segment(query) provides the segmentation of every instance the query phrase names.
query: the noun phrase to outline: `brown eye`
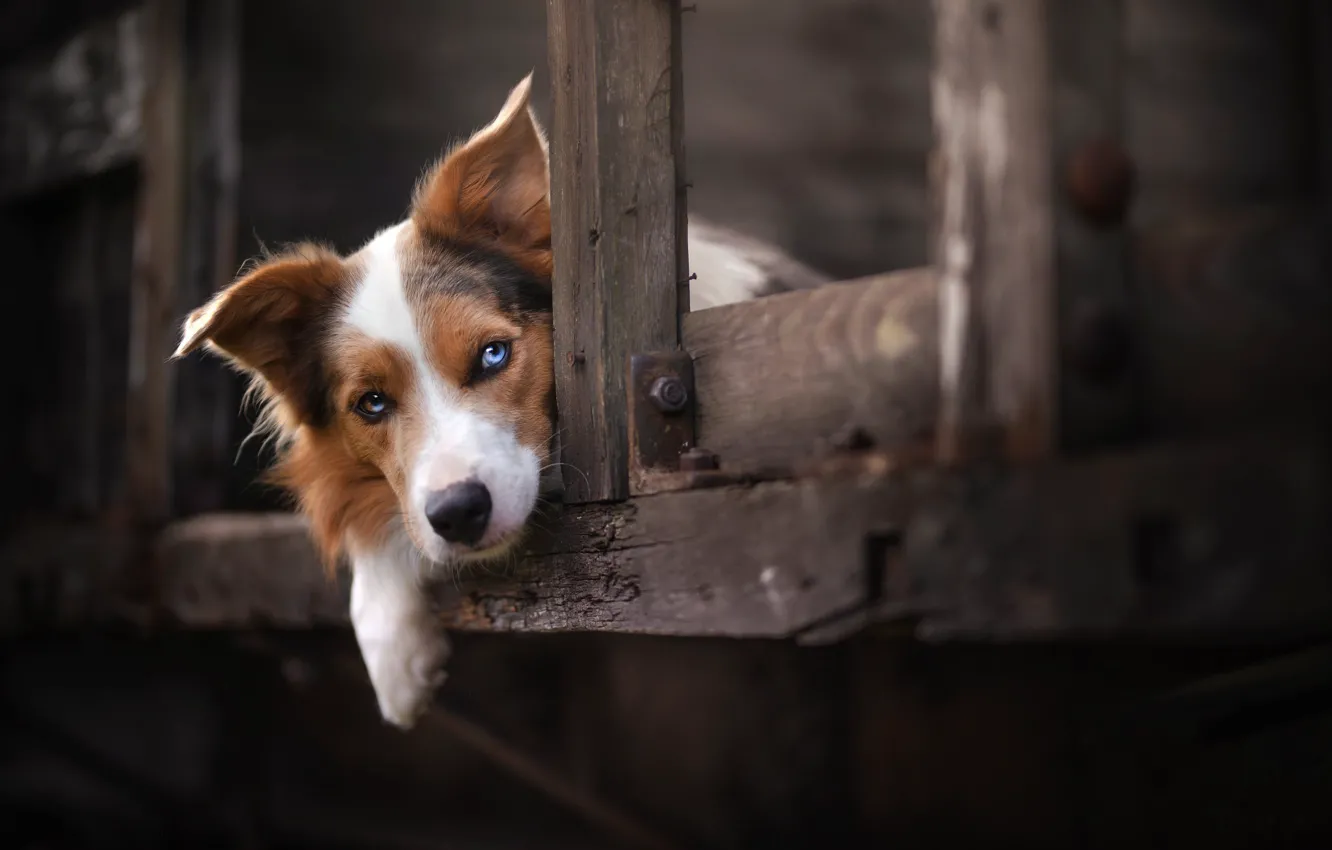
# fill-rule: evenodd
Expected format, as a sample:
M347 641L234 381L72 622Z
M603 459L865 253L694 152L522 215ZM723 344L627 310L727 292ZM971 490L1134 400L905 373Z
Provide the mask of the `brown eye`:
M372 391L366 393L359 397L354 406L354 412L369 422L376 422L382 419L389 411L391 407L391 402L387 396L381 393Z

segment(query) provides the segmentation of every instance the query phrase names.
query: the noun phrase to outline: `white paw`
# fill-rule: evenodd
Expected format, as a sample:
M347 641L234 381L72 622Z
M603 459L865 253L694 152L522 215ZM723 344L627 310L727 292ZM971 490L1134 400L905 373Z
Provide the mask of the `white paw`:
M362 642L362 652L382 717L388 722L404 730L411 729L431 704L435 693L447 676L443 668L450 654L450 645L446 635L434 622L402 623L389 634L367 636Z

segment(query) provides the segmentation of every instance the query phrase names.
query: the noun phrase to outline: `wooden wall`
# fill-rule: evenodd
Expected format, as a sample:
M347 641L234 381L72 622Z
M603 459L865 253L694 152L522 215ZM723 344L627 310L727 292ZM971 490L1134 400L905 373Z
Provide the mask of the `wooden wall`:
M1326 318L1332 297L1323 281L1332 265L1321 188L1327 155L1316 102L1315 22L1328 17L1305 0L1250 3L1239 0L1127 0L1127 128L1140 179L1132 223L1137 299L1148 347L1180 346L1178 356L1152 356L1176 371L1146 378L1149 418L1159 433L1207 429L1189 411L1217 408L1247 392L1271 400L1295 386L1309 400L1324 396L1298 375L1284 384L1267 380L1261 357L1246 372L1199 382L1184 398L1179 373L1205 371L1216 350L1160 316L1182 312L1204 325L1220 321L1190 308L1190 304L1224 305L1211 313L1252 315L1254 349L1278 351L1301 324ZM692 210L774 242L816 267L842 279L925 263L926 161L929 148L929 6L926 0L886 3L865 0L713 0L685 17L686 148ZM233 231L187 235L229 264L192 270L184 293L194 300L263 244L318 237L349 251L404 212L415 179L445 145L489 119L514 81L535 68L538 112L548 118L544 6L534 0L494 0L486 4L275 0L240 3L238 208ZM217 363L182 366L182 402L224 408L221 415L182 416L182 429L205 455L177 446L176 511L276 507L283 500L255 485L255 447L232 464L249 421L230 414L240 390ZM17 62L57 44L79 20L104 20L124 3L85 0L61 17L48 5L12 1L0 7L5 40ZM11 231L18 267L35 280L58 274L42 228L65 233L74 212L30 213L23 200L4 210L24 221ZM28 500L60 510L90 502L85 494ZM37 318L25 330L41 345L60 348L63 330L37 335ZM46 439L61 428L42 414L28 427ZM88 446L69 456L74 467L88 465ZM35 468L34 489L49 475ZM74 360L60 371L74 381Z
M1230 732L1222 746L1151 750L1162 737L1118 731L1111 719L1140 696L1260 653L1030 647L931 648L872 642L812 651L781 643L492 638L462 640L452 682L486 723L671 834L707 847L822 846L843 836L938 844L948 839L1018 847L1111 846L1184 835L1202 821L1215 847L1238 846L1255 824L1292 841L1329 827L1317 806L1272 822L1282 797L1297 803L1326 788L1327 712L1316 697L1287 733ZM497 822L586 846L586 832L436 731L409 739L380 727L349 635L313 636L306 651L213 645L97 640L7 648L4 696L83 731L142 772L204 798L218 791L234 818L285 834L288 843L423 846L445 836L493 849ZM705 0L686 22L687 146L695 209L770 240L844 278L925 262L928 22L926 1ZM243 4L239 256L253 254L258 244L318 236L348 250L403 213L414 178L447 140L487 121L514 81L532 67L545 86L544 8L535 0L447 3L276 0ZM1299 210L1328 202L1316 189L1328 141L1317 133L1308 38L1309 5L1291 0L1129 0L1129 140L1142 176L1133 225L1139 234L1169 233L1202 220L1196 255L1142 239L1141 309L1161 298L1248 303L1251 281L1270 282L1288 311L1322 322L1329 296L1326 229ZM122 171L47 198L6 204L0 234L10 263L0 308L17 329L0 338L7 362L52 364L13 375L2 439L21 448L0 457L6 513L84 515L114 502L117 454L72 427L91 415L124 424L116 403L129 327L120 292L127 277L133 172ZM7 724L3 778L32 793L26 777L59 771L38 738ZM229 506L271 505L252 486L253 456L229 473ZM59 32L58 20L5 5L0 31ZM99 795L64 775L47 787L98 812ZM1200 345L1177 368L1207 375L1208 349ZM1188 406L1157 398L1158 422L1177 422ZM1199 392L1231 392L1235 374L1200 381ZM1155 340L1178 337L1177 327L1156 325ZM196 803L173 803L187 822Z

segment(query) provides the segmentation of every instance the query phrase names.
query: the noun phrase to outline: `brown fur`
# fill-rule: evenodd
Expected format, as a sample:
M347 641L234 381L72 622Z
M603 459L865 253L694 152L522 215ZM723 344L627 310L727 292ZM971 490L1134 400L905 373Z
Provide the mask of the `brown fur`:
M264 261L188 317L177 357L206 344L248 374L265 411L256 430L270 430L278 440L279 460L267 479L294 493L329 568L341 558L348 536L365 546L377 546L397 524L406 490L406 463L427 424L414 399L413 377L406 353L331 324L359 276L360 262L317 246L304 245ZM411 220L419 233L405 230L400 252L404 281L430 281L441 273L434 263L463 263L459 258L423 249L422 238L499 252L549 287L552 265L546 148L527 104L529 80L517 86L497 119L443 159L417 189ZM552 344L548 313L515 323L486 292L480 269L476 292L437 292L419 284L408 288L415 312L430 318L422 329L430 365L463 393L465 403L512 425L518 440L545 457L551 437ZM512 360L504 370L481 382L467 383L480 347L493 340L513 341ZM352 411L357 400L367 391L382 392L396 402L397 429L367 423Z
M463 145L452 150L418 187L412 217L421 230L443 240L478 244L501 251L536 276L549 279L553 270L548 164L544 138L527 105L530 78L516 88L494 122Z

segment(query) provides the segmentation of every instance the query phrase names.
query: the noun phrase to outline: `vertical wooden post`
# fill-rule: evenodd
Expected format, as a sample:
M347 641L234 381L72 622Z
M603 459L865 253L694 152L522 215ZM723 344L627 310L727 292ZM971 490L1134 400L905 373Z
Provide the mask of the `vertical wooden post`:
M1073 452L1119 442L1138 434L1141 409L1138 380L1133 368L1127 227L1136 174L1126 135L1125 55L1127 39L1124 0L1083 0L1048 3L1053 95L1050 132L1055 171L1054 220L1058 330L1058 432L1062 449Z
M98 440L101 422L103 355L102 332L110 317L101 314L98 291L108 274L101 266L101 241L104 229L105 203L96 186L81 186L72 193L69 213L64 219L67 236L57 263L56 290L60 335L67 347L62 363L63 373L57 383L64 395L58 441L63 457L59 509L82 518L94 517L102 507L101 470Z
M938 148L932 165L935 203L934 248L941 286L941 408L938 449L942 460L952 463L975 451L975 437L994 432L1008 457L1034 459L1052 453L1056 438L1055 273L1051 162L1051 96L1047 0L935 0L936 32L933 105Z
M235 274L237 197L240 163L239 114L240 64L240 0L195 0L189 4L185 36L188 47L185 63L188 70L185 103L187 128L186 215L181 281L174 308L178 317L206 301ZM177 516L223 509L231 463L236 400L231 376L215 362L197 357L176 362L172 459L173 502Z
M679 166L682 120L678 34L680 7L678 0L548 0L549 59L553 91L552 176L556 381L566 502L619 500L628 497L627 380L629 354L678 348L683 253L678 253L683 217L678 214Z
M175 295L181 271L180 250L184 209L184 109L183 0L147 0L143 13L146 92L144 101L140 199L136 225L131 294L131 323L127 410L127 466L128 498L134 517L141 522L158 522L168 516L170 499L170 431L171 385L167 362L175 331Z

